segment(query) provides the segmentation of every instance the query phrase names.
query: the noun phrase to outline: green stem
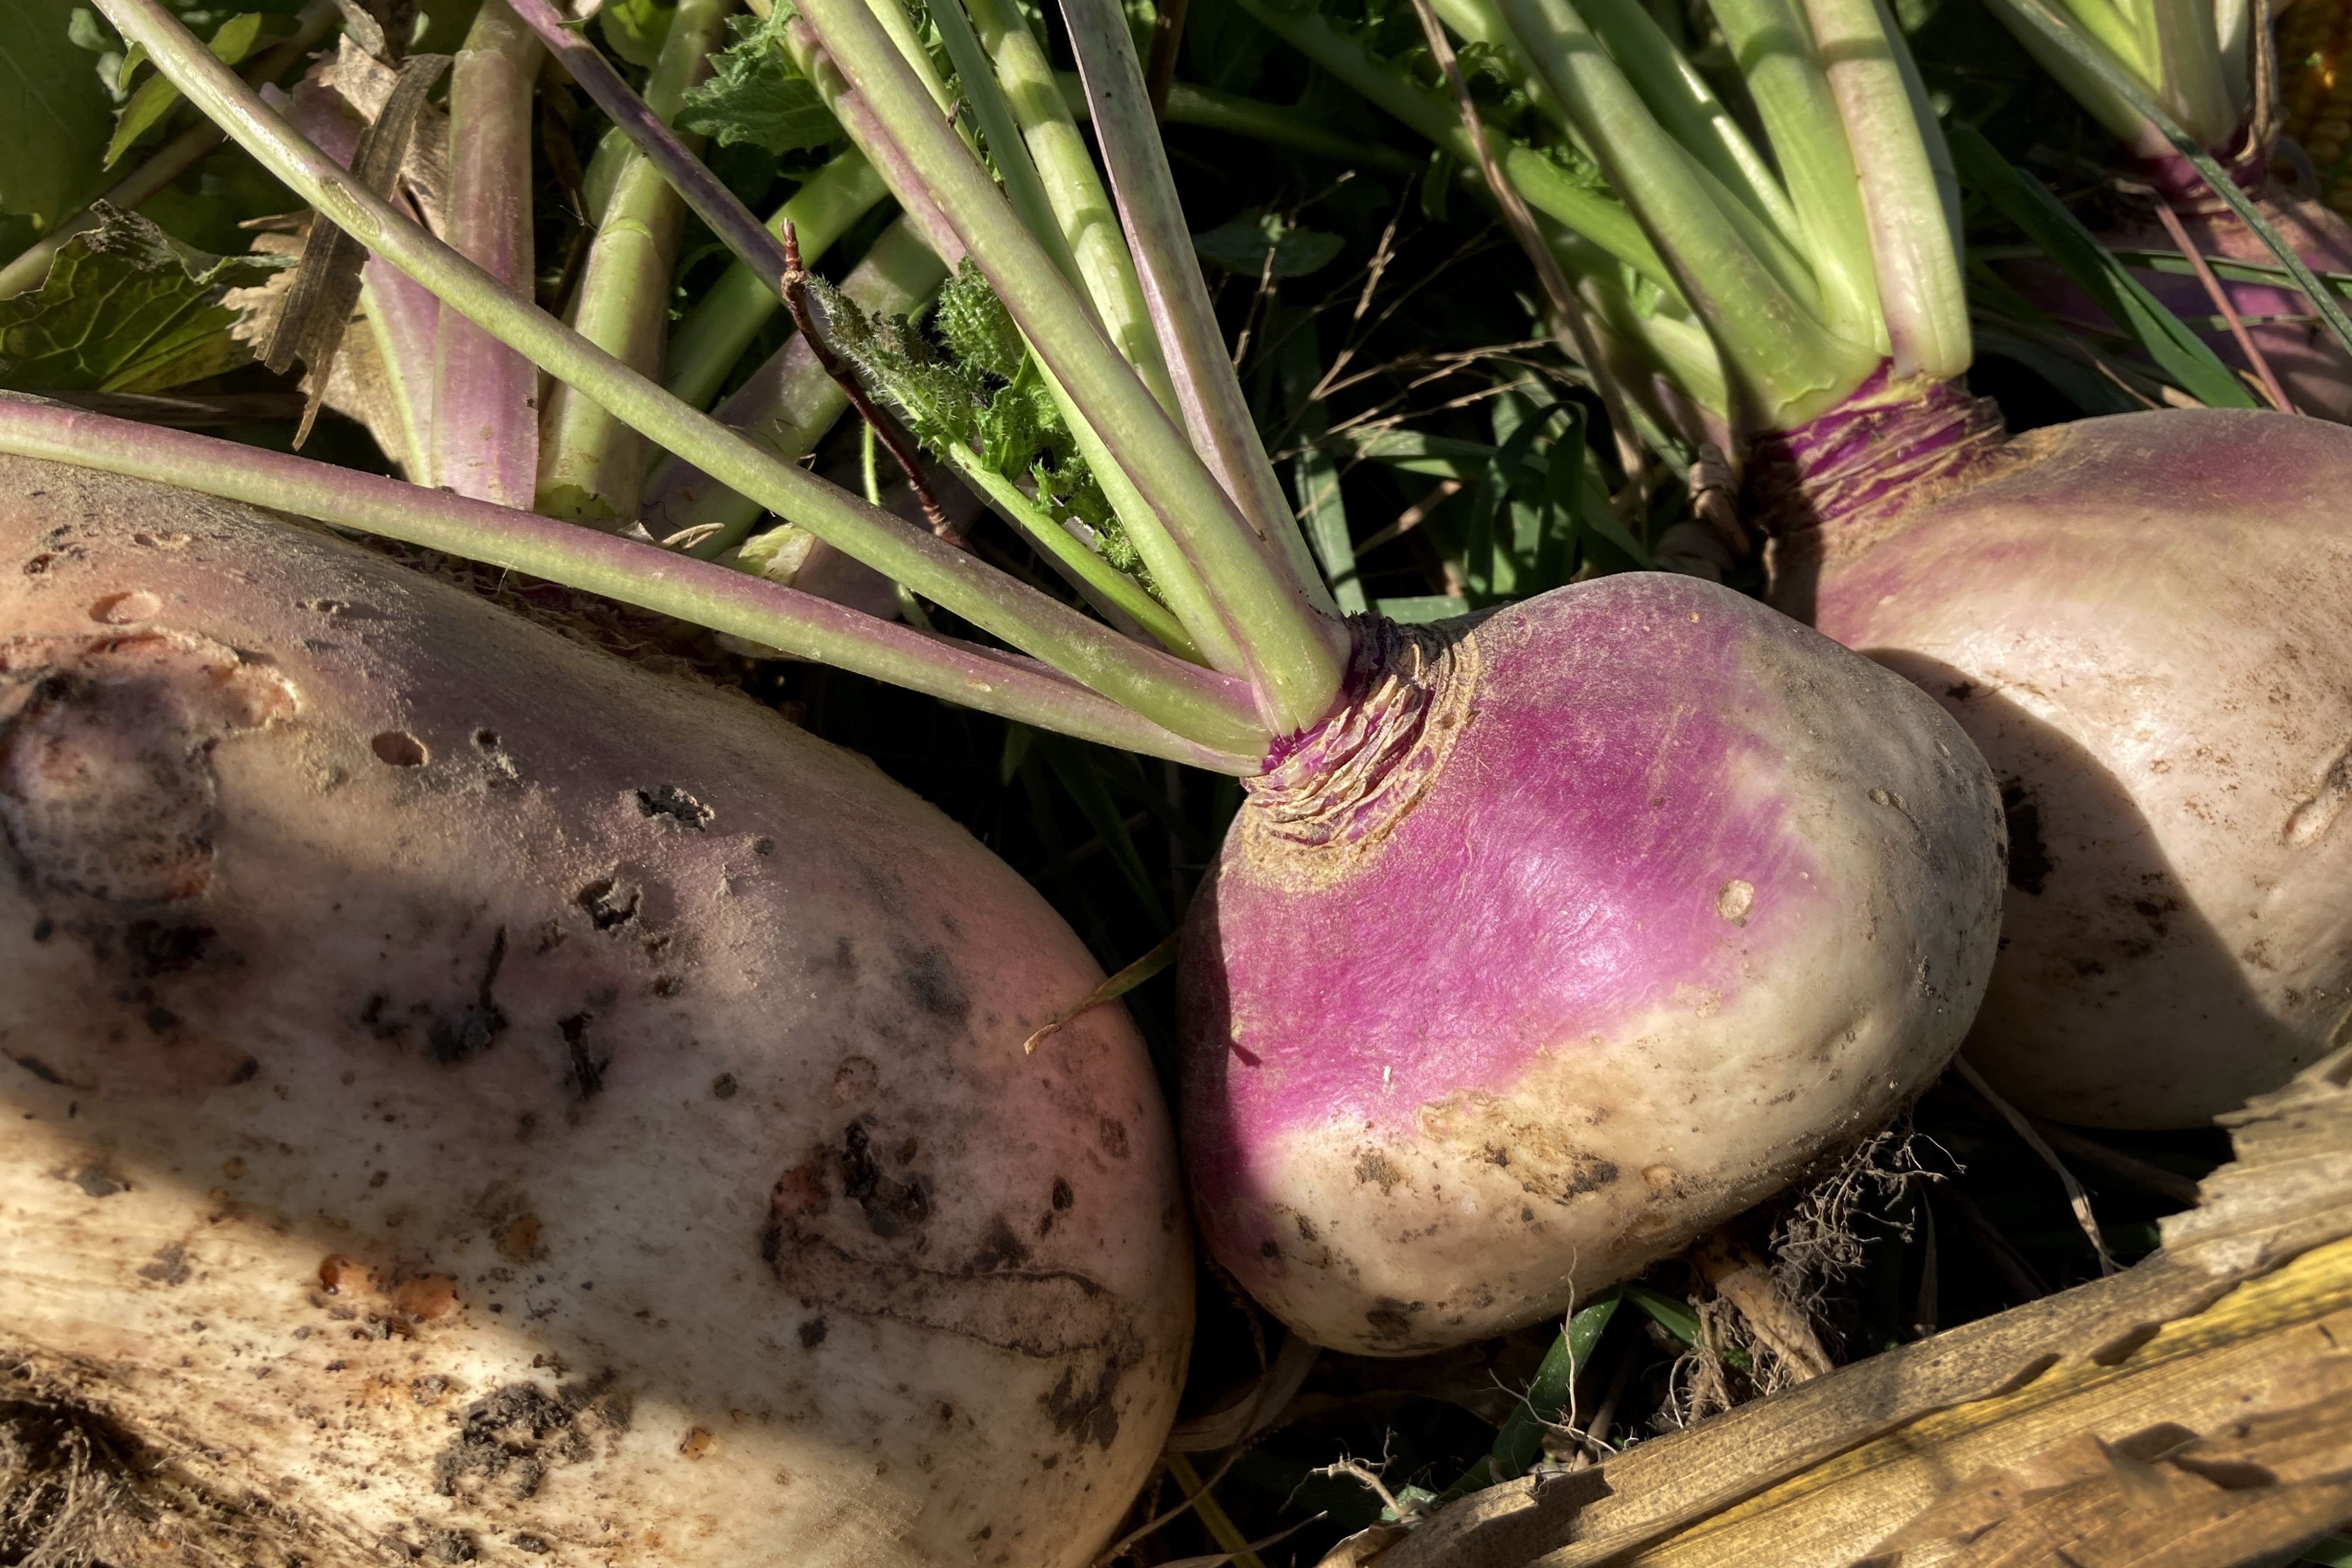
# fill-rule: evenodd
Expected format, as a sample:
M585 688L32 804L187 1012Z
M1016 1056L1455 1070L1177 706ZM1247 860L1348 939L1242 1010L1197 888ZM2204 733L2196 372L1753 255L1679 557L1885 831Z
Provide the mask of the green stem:
M802 14L821 33L826 51L894 139L917 177L962 238L1045 366L1088 415L1097 433L1153 510L1177 537L1242 640L1265 723L1279 734L1301 730L1323 718L1338 693L1344 667L1325 632L1325 621L1294 584L1268 573L1255 534L1143 384L1088 320L1074 292L950 127L932 112L920 88L861 0L806 0Z
M1191 441L1255 531L1266 572L1286 575L1325 621L1333 650L1344 658L1347 637L1260 441L1206 289L1123 10L1112 0L1065 0L1064 16L1090 103L1096 133L1118 198L1120 217ZM1058 108L1062 100L1046 76L1038 91Z
M1972 355L1965 293L1958 182L1940 129L1909 52L1880 0L1802 0L1859 174L1895 378L1955 378L1968 370Z
M719 421L740 431L780 458L796 462L809 453L848 407L847 395L816 358L807 342L795 335L713 412ZM689 548L698 558L709 560L740 543L763 510L758 502L710 478L687 460L671 456L649 477L640 512L654 537L664 538L692 529L715 530ZM869 318L912 315L926 308L946 279L945 268L903 215L886 230L843 280L840 292Z
M955 68L963 95L975 114L999 178L1016 212L1065 277L1083 287L1084 278L1015 114L985 49L961 6L950 0L928 6Z
M1320 118L1296 109L1181 81L1171 83L1163 117L1168 122L1189 125L1286 147L1318 157L1404 176L1419 175L1423 163L1397 148L1329 132ZM1056 76L1075 115L1085 117L1083 88L1075 72Z
M582 335L644 374L659 374L668 326L669 285L687 205L652 162L633 149L614 180L582 276L571 320ZM537 506L543 513L583 520L625 520L635 515L647 454L642 437L594 401L559 383L552 388L542 418ZM688 91L706 75L734 0L679 0L646 90L646 104L666 124L675 118ZM689 151L699 150L700 137L681 137Z
M1035 36L1014 8L997 0L965 0L981 43L992 61L1006 107L1015 121L1039 176L1055 229L1044 229L1036 217L1022 214L1034 233L1059 233L1079 268L1076 279L1087 293L1110 340L1167 412L1178 409L1177 395L1116 210Z
M1134 579L1114 568L1062 527L1015 485L969 448L960 445L950 447L948 457L959 473L1005 519L1038 545L1074 584L1082 584L1131 618L1177 657L1199 663L1202 656L1177 619L1149 595Z
M485 272L436 241L296 134L154 0L96 0L124 37L145 45L161 70L274 174L327 217L433 291L446 309L467 316L554 375L598 397L656 442L864 563L1138 713L1219 752L1255 753L1267 734L1250 695L1232 681L1129 641L1105 626L987 567L966 552L842 493L678 401L513 294Z
M762 278L740 260L732 264L685 315L668 342L664 384L673 395L697 406L707 406L717 395L728 374L782 303L775 281ZM813 265L853 225L889 195L887 186L865 154L856 149L841 153L814 173L770 218L764 227L780 239L786 224L794 227L804 263Z
M1724 411L1744 428L1775 427L1822 413L1866 378L1879 359L1873 348L1832 335L1813 318L1810 301L1791 293L1780 269L1758 254L1702 168L1663 130L1569 0L1504 0L1502 10L1527 55L1574 118L1615 188L1622 193L1675 271L1685 297L1714 334L1739 405Z
M747 574L566 523L286 454L0 395L0 451L100 469L296 513L545 578L1030 724L1221 772L1247 774L1259 766L1255 754L1217 751L1187 742L1038 665L971 644L921 634Z
M1827 76L1809 27L1789 0L1714 0L1710 7L1764 126L1795 215L1793 234L1814 273L1822 300L1822 321L1832 332L1885 353L1890 346L1880 301L1871 234L1853 153Z
M1247 669L1244 658L1192 562L1107 447L1087 413L1074 402L1033 340L1028 346L1080 451L1173 611L1213 669L1236 676ZM892 187L942 255L963 256L964 239L949 225L911 162L862 94L854 89L805 18L795 18L785 29L785 42L798 68L813 82L845 130L890 181ZM1064 287L1064 309L1086 316L1089 299L1067 276L1055 272ZM1049 269L1055 265L1042 240L1037 244ZM1009 155L1016 162L1024 155L1017 141ZM1085 317L1088 331L1100 331L1094 317ZM1061 232L1049 222L1046 234Z
M1465 166L1477 166L1477 154L1446 93L1427 89L1379 59L1361 43L1339 32L1319 15L1278 11L1258 0L1236 0L1244 11L1342 82ZM1486 132L1505 175L1530 206L1587 238L1679 300L1678 284L1632 214L1621 202L1578 184L1551 159L1490 129Z

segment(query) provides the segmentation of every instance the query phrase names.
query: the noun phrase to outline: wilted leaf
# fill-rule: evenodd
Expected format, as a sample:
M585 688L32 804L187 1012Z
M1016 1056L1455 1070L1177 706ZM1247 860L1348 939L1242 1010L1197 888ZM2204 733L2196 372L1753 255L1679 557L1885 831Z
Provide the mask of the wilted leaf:
M793 67L781 43L781 29L794 13L780 5L764 21L738 16L729 23L735 42L712 58L712 76L688 94L677 122L680 129L712 137L722 146L750 142L774 154L832 144L842 132L810 82Z
M1344 243L1339 236L1287 224L1280 216L1250 209L1212 230L1192 236L1195 252L1204 262L1251 278L1264 274L1269 251L1273 258L1272 276L1276 279L1299 278L1318 271L1336 258Z
M256 285L283 262L263 257L216 258L178 247L152 221L104 207L99 227L77 237L60 251L41 288L0 302L0 380L12 389L154 392L226 372L250 360L250 350L229 334L237 314L221 302L228 288Z
M100 183L100 155L106 145L112 103L98 75L100 60L68 36L78 6L74 0L0 0L0 35L8 41L0 53L0 211L32 216L45 228L76 208Z

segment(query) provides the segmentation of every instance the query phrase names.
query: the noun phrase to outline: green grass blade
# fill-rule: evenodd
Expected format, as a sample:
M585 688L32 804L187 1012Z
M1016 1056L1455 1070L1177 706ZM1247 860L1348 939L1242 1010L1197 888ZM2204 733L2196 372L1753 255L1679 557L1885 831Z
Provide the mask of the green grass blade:
M2180 387L2207 406L2245 408L2260 406L2248 388L2221 363L2210 346L2159 301L2044 186L2018 171L1972 126L1955 124L1948 138L1957 163L1967 184L2021 229Z

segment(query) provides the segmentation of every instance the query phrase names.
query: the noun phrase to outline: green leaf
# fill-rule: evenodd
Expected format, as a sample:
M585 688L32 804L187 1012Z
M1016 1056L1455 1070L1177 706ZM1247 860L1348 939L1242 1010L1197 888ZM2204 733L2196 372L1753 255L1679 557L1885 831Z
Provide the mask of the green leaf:
M1248 94L1256 87L1266 62L1279 40L1231 0L1192 0L1185 16L1182 48L1186 77L1195 85L1235 94Z
M778 155L802 149L827 147L841 138L841 131L811 83L795 70L781 43L782 29L794 14L788 5L778 5L765 20L738 16L729 22L734 43L712 58L713 72L707 81L688 92L677 122L680 129L714 138L721 146L748 142Z
M2024 232L2177 384L2207 406L2250 409L2262 406L2208 344L2151 294L2044 185L2017 171L1975 128L1957 121L1948 129L1948 139L1960 179Z
M104 154L104 165L110 169L146 131L164 118L180 100L179 89L162 75L155 75L136 88L120 112L114 132ZM262 12L247 12L232 17L216 30L207 47L224 63L234 66L244 60L253 48L268 18ZM135 63L127 58L121 72L125 80Z
M599 23L607 44L625 62L649 70L656 65L676 8L658 4L656 0L607 0L598 12Z
M1344 243L1339 236L1289 225L1279 216L1252 208L1213 229L1192 236L1195 253L1206 263L1251 278L1264 276L1269 253L1273 259L1273 279L1300 278L1321 269L1338 256Z
M251 360L249 346L229 336L239 314L220 302L228 288L258 285L286 263L268 257L216 258L178 247L150 220L100 205L100 225L71 240L58 254L40 289L0 302L0 384L19 391L75 390L152 393L224 373Z
M77 0L0 0L0 37L8 40L0 52L0 211L29 216L45 229L78 208L101 181L100 158L106 144L112 101L99 75L100 63L70 36Z

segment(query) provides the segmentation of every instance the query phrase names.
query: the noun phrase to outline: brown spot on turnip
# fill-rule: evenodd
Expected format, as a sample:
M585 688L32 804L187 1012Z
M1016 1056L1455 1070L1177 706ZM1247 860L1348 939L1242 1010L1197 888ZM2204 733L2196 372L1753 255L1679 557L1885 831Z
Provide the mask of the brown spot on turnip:
M45 887L123 902L153 903L194 897L209 884L214 853L210 837L216 789L209 757L219 741L293 713L294 689L283 679L217 644L148 631L87 639L26 638L0 643L0 836Z
M569 1063L565 1081L583 1100L594 1097L604 1088L604 1071L610 1064L610 1057L597 1058L592 1054L586 1041L586 1030L594 1015L584 1011L558 1020L557 1026L565 1045Z
M9 1059L24 1069L43 1081L59 1087L89 1087L85 1085L71 1084L56 1069L39 1058L26 1054L11 1054Z
M200 963L216 932L212 927L190 923L168 924L153 920L137 920L123 927L123 946L134 978L143 981L189 970Z
M688 1429L678 1444L677 1452L688 1460L698 1460L711 1451L717 1441L713 1434L705 1427L696 1426Z
M535 1495L549 1469L592 1457L585 1429L591 1419L612 1431L626 1431L630 1415L625 1400L605 1394L613 1380L609 1373L583 1383L562 1385L551 1393L528 1382L507 1384L467 1407L461 1416L459 1433L435 1460L435 1489L441 1496L458 1497L460 1482L509 1479L517 1500Z
M1089 1387L1080 1383L1078 1367L1066 1367L1054 1390L1039 1397L1058 1435L1081 1445L1093 1440L1107 1453L1119 1430L1119 1415L1112 1398L1126 1367L1118 1360L1105 1363Z
M87 1195L93 1198L103 1198L129 1190L129 1185L102 1164L93 1163L82 1166L65 1178L70 1180Z
M1128 1132L1123 1123L1112 1118L1102 1118L1098 1126L1098 1142L1108 1155L1116 1159L1128 1158L1129 1147Z
M843 1058L836 1069L833 1084L833 1096L835 1103L845 1103L870 1094L877 1085L879 1070L871 1059L861 1055L852 1055Z
M721 1073L711 1081L711 1092L714 1098L722 1100L732 1100L739 1091L739 1085L732 1073Z
M1358 1184L1377 1183L1385 1195L1390 1194L1396 1184L1403 1179L1402 1173L1379 1150L1366 1150L1360 1155L1355 1168Z
M651 789L635 789L634 795L639 813L646 818L662 818L698 832L705 829L715 815L713 809L677 785L666 784Z
M536 1213L525 1212L508 1220L491 1232L493 1246L499 1254L519 1262L529 1261L545 1255L541 1244L541 1223Z
M170 1287L181 1285L193 1277L194 1271L187 1261L183 1247L175 1243L162 1247L152 1254L151 1261L137 1270L139 1277Z
M919 950L901 948L898 955L903 966L899 982L920 1008L937 1017L959 1024L964 1020L970 1012L970 1001L944 948L930 944Z
M829 1156L841 1176L844 1195L865 1211L872 1233L887 1239L926 1221L931 1213L929 1199L919 1179L904 1184L883 1174L870 1150L870 1136L864 1126L854 1123L845 1131L843 1150L837 1154Z
M1756 889L1752 884L1743 879L1734 879L1724 883L1717 895L1715 905L1717 915L1737 926L1744 927L1755 902Z
M797 1334L803 1350L813 1350L824 1342L829 1330L826 1320L821 1316L803 1321L798 1327Z
M585 885L573 895L572 903L588 913L593 926L599 931L610 931L635 920L638 912L642 893L637 888L620 888L615 878L607 877L598 879Z
M23 567L23 574L29 577L45 574L57 559L53 552L45 552L30 558Z
M969 1266L973 1272L983 1273L1015 1268L1026 1263L1029 1255L1026 1247L1018 1238L1002 1215L992 1215Z
M222 1171L224 1177L232 1181L241 1179L247 1173L247 1166L241 1156L232 1156L223 1163Z
M1410 1336L1412 1331L1412 1317L1426 1310L1426 1303L1420 1301L1407 1302L1392 1298L1381 1297L1364 1315L1373 1339L1385 1342L1400 1341Z
M89 612L90 619L106 625L127 626L151 621L162 612L163 603L155 594L143 590L133 590L107 595L91 604Z
M378 759L388 765L404 768L424 766L429 760L429 752L421 740L405 731L385 731L376 734L370 742L371 749Z

